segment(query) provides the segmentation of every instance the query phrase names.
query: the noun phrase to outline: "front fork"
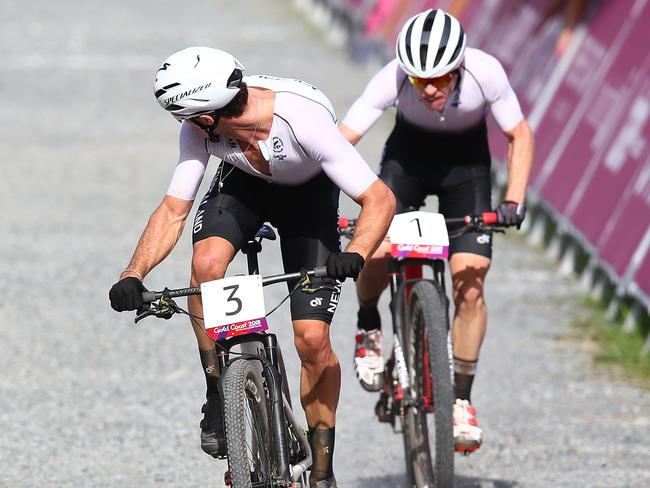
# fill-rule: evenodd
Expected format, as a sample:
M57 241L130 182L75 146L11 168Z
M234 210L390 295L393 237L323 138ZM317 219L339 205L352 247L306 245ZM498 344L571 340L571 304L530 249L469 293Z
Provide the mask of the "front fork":
M286 421L282 391L282 381L278 359L278 352L277 337L273 334L250 334L243 336L237 336L225 341L220 341L217 346L220 370L220 374L224 371L229 360L229 350L239 343L244 351L247 345L257 347L256 344L263 344L266 361L261 361L271 409L270 431L271 439L271 451L276 482L284 483L283 487L288 486L292 483L289 462L287 433L285 427ZM255 355L254 351L249 351Z
M416 391L411 387L410 374L404 355L404 347L410 347L405 343L406 317L410 291L415 282L423 278L423 266L431 267L433 274L433 279L439 286L446 298L444 275L444 260L414 259L409 258L401 260L393 259L388 262L389 280L391 288L391 300L390 307L393 319L393 328L394 340L392 357L386 362L385 379L384 384L386 385L376 409L381 410L380 404L384 405L383 412L387 411L389 394L393 401L399 403L399 409L392 409L395 415L399 414L402 419L405 408L420 401L425 409L429 411L433 409L434 400L429 363L429 350L426 337L423 337L423 362L424 382L422 386L422 391ZM450 340L447 347L451 347Z

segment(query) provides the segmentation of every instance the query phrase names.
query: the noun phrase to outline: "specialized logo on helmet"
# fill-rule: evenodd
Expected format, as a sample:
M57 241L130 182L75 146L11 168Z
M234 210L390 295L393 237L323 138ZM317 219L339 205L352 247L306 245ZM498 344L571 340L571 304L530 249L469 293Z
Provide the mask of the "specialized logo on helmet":
M210 82L203 85L197 87L191 90L186 91L173 96L169 98L162 100L166 108L171 104L175 103L189 96L199 92L210 87L213 84ZM170 88L165 86L160 94L161 95L166 92L165 88Z

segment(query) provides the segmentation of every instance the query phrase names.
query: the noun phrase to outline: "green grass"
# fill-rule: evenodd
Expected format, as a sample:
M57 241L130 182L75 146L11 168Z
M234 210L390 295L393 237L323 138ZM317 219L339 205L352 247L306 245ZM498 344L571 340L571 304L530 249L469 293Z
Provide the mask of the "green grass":
M622 327L624 312L613 320L607 318L606 312L602 305L592 300L586 300L586 314L574 320L573 326L579 330L583 338L595 345L594 352L594 361L599 365L605 366L608 373L613 376L650 390L650 354L643 352L645 341L644 334L645 324L641 324L641 332L626 332Z

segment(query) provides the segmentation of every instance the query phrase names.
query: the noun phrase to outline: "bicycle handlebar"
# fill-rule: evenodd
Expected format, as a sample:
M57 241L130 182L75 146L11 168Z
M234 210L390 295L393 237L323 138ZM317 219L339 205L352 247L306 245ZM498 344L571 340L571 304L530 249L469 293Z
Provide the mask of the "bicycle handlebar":
M169 318L175 313L182 310L173 302L173 298L196 295L201 295L201 287L189 287L171 290L169 288L162 291L146 291L142 292L143 307L136 312L135 323L149 316L154 315L161 318ZM325 265L311 270L305 270L298 272L267 276L262 278L262 285L264 286L306 277L311 278L318 278L327 277L327 271ZM152 308L151 307L152 303L158 300L161 301Z
M463 217L457 218L445 218L445 222L448 224L454 224L463 223L472 228L483 225L489 226L498 225L498 216L497 212L492 211L488 212L483 212L479 214L473 214L467 215Z
M485 226L495 230L499 230L505 226L499 224L497 212L493 211L479 213L477 214L470 214L462 217L454 218L445 218L446 224L465 224L465 231L476 230L486 230ZM339 228L339 232L346 237L351 237L353 234L357 223L357 219L349 219L345 217L340 217L338 222Z

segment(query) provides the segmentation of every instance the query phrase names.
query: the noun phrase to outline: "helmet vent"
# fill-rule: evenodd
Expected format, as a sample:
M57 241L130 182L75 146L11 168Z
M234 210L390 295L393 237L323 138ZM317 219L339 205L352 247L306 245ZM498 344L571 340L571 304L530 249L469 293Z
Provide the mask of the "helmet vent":
M447 15L445 15L445 22L440 42L439 43L439 47L434 64L434 66L437 66L445 52L449 39L451 28L451 18Z
M459 56L461 52L461 50L463 46L463 41L465 34L462 28L463 27L460 28L459 39L456 48L449 62L450 64L454 62Z
M242 80L243 76L242 70L238 69L234 69L232 73L228 79L226 85L229 88L237 88L239 87Z
M180 83L172 83L170 84L165 86L155 92L155 97L158 98L168 91L170 89L176 86L180 85Z

